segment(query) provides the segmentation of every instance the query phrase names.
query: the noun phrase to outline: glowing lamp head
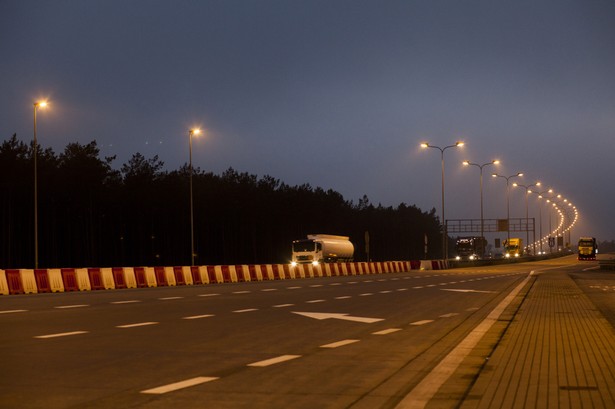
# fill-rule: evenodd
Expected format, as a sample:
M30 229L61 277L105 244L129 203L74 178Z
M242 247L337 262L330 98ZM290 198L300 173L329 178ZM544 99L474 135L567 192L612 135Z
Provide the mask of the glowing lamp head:
M423 143L422 143L419 145L423 148L428 148L429 146L429 144L425 142Z

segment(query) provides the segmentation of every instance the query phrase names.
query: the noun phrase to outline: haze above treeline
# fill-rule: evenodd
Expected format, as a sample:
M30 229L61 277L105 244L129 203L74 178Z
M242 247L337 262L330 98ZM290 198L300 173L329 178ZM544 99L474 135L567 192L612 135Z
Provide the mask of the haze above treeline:
M190 265L190 168L187 163L177 170L164 170L164 163L156 156L148 158L137 152L118 170L112 166L115 157L101 157L97 141L84 144L70 142L60 154L38 145L38 168L39 266L44 268L164 265ZM285 263L290 260L292 241L314 233L346 235L355 244L355 261L411 260L437 256L441 247L439 221L435 209L424 211L415 206L402 203L395 207L374 206L365 195L356 202L346 200L340 193L305 184L290 186L278 179L267 175L261 177L229 168L219 176L195 167L192 172L194 213L195 265L230 264ZM0 186L3 193L0 198L0 268L33 268L34 254L33 146L20 141L14 135L0 144ZM366 231L369 236L369 248L366 248ZM429 242L425 255L425 236Z

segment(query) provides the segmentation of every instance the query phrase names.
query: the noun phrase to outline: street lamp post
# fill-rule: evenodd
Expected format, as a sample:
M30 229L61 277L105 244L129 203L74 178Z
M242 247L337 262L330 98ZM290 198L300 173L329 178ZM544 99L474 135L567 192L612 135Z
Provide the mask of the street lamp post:
M38 179L37 158L38 154L37 131L37 108L44 108L48 105L46 101L41 101L33 103L33 126L34 131L33 134L33 154L34 176L34 268L37 269L39 265L38 260L39 256L38 235Z
M198 129L190 129L189 134L189 174L190 196L190 223L191 245L191 266L195 265L194 261L195 257L194 242L194 225L193 202L193 183L192 178L193 174L192 157L192 141L193 135L198 135L201 131Z
M524 188L526 192L525 196L526 218L526 246L530 247L529 246L529 215L528 196L531 192L530 188L536 186L541 186L541 182L536 182L536 183L528 185L524 185L516 183L512 183L514 187L520 187ZM535 242L534 244L534 256L535 254ZM535 237L535 232L534 235Z
M497 159L490 162L482 164L482 165L468 161L467 160L462 163L466 166L475 166L479 168L480 172L480 210L481 232L481 241L482 251L481 258L483 257L485 252L484 245L484 227L483 204L483 169L485 166L498 164L501 162Z
M540 252L542 256L544 254L543 249L543 242L542 221L542 207L539 203L539 221L540 227L539 225L540 248ZM546 193L553 193L553 189L548 189L547 191L539 192L532 192L537 194L539 199L542 199Z
M523 175L523 173L519 172L517 173L509 176L505 176L497 174L492 174L492 177L497 178L495 177L504 178L506 181L506 188L507 208L507 240L511 239L510 238L510 223L509 202L509 182L511 178L524 176Z
M447 236L445 220L445 205L444 207L445 199L445 191L444 187L445 183L444 151L449 148L464 146L464 142L458 140L455 144L446 146L442 148L437 146L431 145L428 143L421 143L421 148L433 148L438 149L441 153L441 191L442 227L442 255L444 259L448 259L447 248Z

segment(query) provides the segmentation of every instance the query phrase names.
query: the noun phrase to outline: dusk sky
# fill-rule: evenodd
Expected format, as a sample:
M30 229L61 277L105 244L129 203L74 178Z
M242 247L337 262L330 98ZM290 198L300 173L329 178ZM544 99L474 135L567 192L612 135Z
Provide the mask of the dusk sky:
M446 150L446 218L480 218L479 169L461 166L463 159L482 164L497 158L503 163L484 170L484 218L506 218L506 181L489 177L492 172L508 175L524 171L523 184L542 182L542 190L552 188L576 205L582 218L571 234L573 243L583 234L606 240L615 239L615 7L613 0L525 0L505 1L425 0L389 1L285 0L158 1L154 0L0 0L0 142L16 133L19 140L30 143L33 134L32 113L34 100L49 99L49 108L38 112L38 143L60 153L68 143L98 141L102 156L117 155L113 165L118 169L137 151L150 158L157 154L169 171L188 163L188 129L199 126L206 132L193 143L193 166L219 174L230 167L259 176L270 175L290 185L309 184L336 191L355 203L365 194L374 205L395 206L402 202L440 213L440 153L435 149L420 149L423 141L443 147L462 139L465 147ZM525 217L525 191L518 187L510 192L511 217ZM529 199L530 217L538 217L538 200L533 194ZM548 226L543 205L543 226Z

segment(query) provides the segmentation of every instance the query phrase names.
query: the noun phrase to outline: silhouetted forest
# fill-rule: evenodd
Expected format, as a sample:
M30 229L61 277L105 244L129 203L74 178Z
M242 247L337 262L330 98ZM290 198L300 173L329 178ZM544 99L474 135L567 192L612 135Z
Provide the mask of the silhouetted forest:
M137 266L142 265L190 265L190 223L189 168L186 164L178 170L167 171L158 157L147 158L137 153L117 170L112 165L113 157L101 158L96 141L87 144L71 143L59 155L49 148L38 147L38 169L39 267ZM376 261L420 259L424 257L424 234L429 238L429 256L437 255L440 244L439 221L433 208L429 213L403 203L396 207L373 206L365 196L356 203L346 200L340 193L308 185L290 186L273 177L240 173L231 168L219 175L193 168L195 264L228 264L285 263L289 261L292 241L313 233L348 235L355 246L355 261L366 261L365 232L369 232L369 258ZM34 264L33 146L20 141L15 135L0 145L0 268L32 268Z

